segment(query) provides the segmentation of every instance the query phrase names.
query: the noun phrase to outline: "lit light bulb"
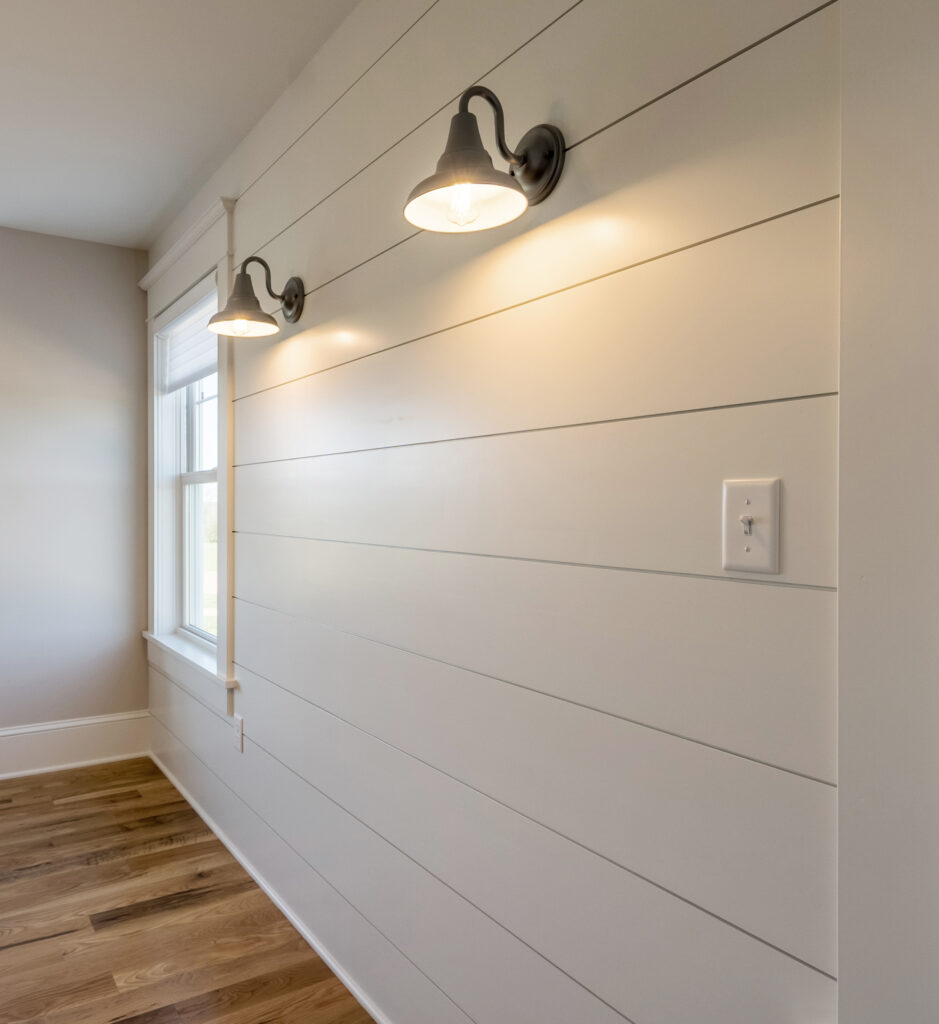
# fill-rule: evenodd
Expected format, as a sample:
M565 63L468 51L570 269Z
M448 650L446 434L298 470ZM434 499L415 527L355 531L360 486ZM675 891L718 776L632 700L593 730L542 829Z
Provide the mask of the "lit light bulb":
M473 186L468 183L452 185L450 206L447 216L451 222L461 227L465 226L476 220L479 215L479 210L473 200Z
M238 319L233 322L232 329L232 333L239 336L243 336L246 334L248 327L247 321L243 319Z

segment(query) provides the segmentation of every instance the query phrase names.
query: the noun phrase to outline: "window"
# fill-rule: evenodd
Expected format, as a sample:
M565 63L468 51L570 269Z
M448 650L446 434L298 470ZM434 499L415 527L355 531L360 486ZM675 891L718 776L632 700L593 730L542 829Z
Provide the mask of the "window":
M218 374L214 372L186 387L184 412L185 420L184 470L180 475L182 507L182 548L183 554L181 578L183 597L182 627L214 642L217 636L218 612L218 498L217 475L218 430Z
M178 633L215 645L218 634L218 486L219 412L218 337L205 329L209 318L218 309L215 290L194 302L181 301L184 310L154 334L153 452L154 468L154 573L154 633Z

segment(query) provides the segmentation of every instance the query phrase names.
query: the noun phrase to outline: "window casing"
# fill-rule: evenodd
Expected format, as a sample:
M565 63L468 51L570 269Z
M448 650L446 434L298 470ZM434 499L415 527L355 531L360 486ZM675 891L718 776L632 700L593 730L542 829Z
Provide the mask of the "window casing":
M153 443L153 529L152 548L153 606L151 631L158 635L177 633L203 644L216 645L219 627L218 564L219 555L218 534L219 379L218 375L218 338L204 327L217 308L217 294L204 288L201 294L180 314L154 334Z

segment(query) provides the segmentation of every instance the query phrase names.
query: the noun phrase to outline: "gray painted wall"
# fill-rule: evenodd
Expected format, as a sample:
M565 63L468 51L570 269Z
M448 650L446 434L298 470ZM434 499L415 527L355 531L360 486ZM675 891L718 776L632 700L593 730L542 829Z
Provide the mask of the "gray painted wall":
M146 707L145 657L140 632L146 621L146 381L145 300L135 283L145 267L144 255L132 250L0 228L0 727L107 714Z

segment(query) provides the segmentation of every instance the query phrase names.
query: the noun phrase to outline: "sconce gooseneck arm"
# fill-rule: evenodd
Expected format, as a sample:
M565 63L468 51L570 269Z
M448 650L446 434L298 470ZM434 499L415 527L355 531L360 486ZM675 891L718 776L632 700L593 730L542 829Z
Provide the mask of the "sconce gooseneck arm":
M285 296L277 293L273 290L270 266L263 258L256 256L250 256L243 261L240 269L240 273L247 273L246 269L250 263L255 263L263 267L265 275L265 283L267 291L272 299L283 300Z
M493 109L495 122L496 141L500 152L504 159L513 167L522 167L525 157L510 150L507 145L505 137L504 120L504 111L501 103L495 94L485 86L475 85L465 90L459 101L459 113L467 113L470 99L477 97L485 99Z

